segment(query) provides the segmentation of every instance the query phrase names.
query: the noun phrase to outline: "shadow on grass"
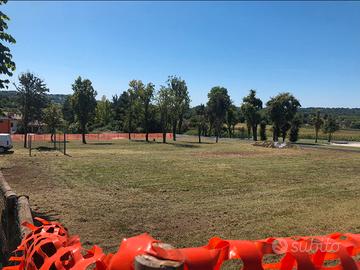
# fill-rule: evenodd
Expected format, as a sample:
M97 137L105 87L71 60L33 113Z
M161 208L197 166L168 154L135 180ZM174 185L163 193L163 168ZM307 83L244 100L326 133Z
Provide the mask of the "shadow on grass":
M131 140L131 142L145 143L154 144L163 144L170 145L175 147L190 148L196 148L200 147L199 143L195 142L183 142L177 143L171 140L167 140L166 144L161 141L163 140L159 141L149 140L147 143L146 140ZM206 144L205 142L204 144Z
M40 147L34 148L37 150L41 152L52 151L56 151L56 149L52 147L38 146Z
M52 211L43 212L32 210L31 210L33 218L37 217L40 218L44 219L48 221L59 221L59 215L56 213ZM34 220L34 225L39 226L42 224L38 221Z
M7 151L0 153L0 155L9 155L14 153L14 151Z
M113 143L109 142L97 142L93 143L86 143L89 145L113 145Z

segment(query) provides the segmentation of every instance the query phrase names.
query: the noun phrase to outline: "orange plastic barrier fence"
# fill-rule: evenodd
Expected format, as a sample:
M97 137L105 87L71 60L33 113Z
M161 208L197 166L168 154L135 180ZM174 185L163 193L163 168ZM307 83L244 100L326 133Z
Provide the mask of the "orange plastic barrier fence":
M86 139L90 141L94 140L99 141L103 141L121 139L128 139L128 133L102 133L98 134L86 134ZM33 134L32 138L33 142L36 141L51 141L51 134ZM76 141L76 140L80 141L82 138L82 134L66 134L66 140L69 141ZM12 134L11 137L13 141L20 142L24 141L24 134ZM146 133L131 133L131 139L145 139ZM162 133L149 133L149 140L158 139L162 139ZM167 133L166 135L167 139L172 139L172 133Z
M83 250L78 237L70 237L66 229L59 224L38 219L44 224L39 227L26 224L32 231L23 241L16 253L22 252L22 255L12 257L10 261L18 264L4 268L4 270L68 270L72 269L84 270L91 266L97 270L134 270L134 260L137 255L150 255L157 258L183 262L183 270L218 270L226 260L241 259L243 263L242 270L265 270L269 269L290 270L353 270L360 269L360 265L356 258L360 252L360 234L344 234L336 233L326 236L271 238L253 241L239 240L225 240L218 238L212 238L207 245L201 247L165 250L157 244L160 242L145 234L123 240L116 254L105 255L99 247L95 246L90 250ZM277 262L269 263L264 261L265 256L271 254L276 254L282 257Z

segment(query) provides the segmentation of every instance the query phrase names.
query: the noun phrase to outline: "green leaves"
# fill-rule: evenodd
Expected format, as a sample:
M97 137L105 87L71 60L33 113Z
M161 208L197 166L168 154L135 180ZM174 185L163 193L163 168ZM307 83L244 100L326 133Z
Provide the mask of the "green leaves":
M2 12L0 10L0 42L1 40L0 47L0 75L11 76L13 75L13 71L15 70L16 66L14 61L12 61L12 55L8 46L3 45L3 41L4 42L11 44L15 44L16 40L9 34L4 31L8 29L8 27L7 22L5 22L10 20L8 16ZM0 89L7 88L8 88L8 86L9 80L5 78L0 78ZM5 3L8 1L0 0L0 5Z

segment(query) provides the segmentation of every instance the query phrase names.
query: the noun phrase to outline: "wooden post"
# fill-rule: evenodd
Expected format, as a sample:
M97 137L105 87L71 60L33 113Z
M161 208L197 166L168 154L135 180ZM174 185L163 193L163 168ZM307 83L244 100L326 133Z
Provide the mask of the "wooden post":
M2 214L2 223L6 239L6 243L4 245L6 249L6 253L15 250L20 243L20 235L19 229L17 225L17 205L18 201L17 196L14 191L13 191L5 180L2 173L0 171L0 189L4 199L4 210Z
M20 227L21 238L24 239L27 234L31 232L31 230L21 225L25 222L32 224L33 224L33 220L31 211L29 201L27 196L19 196L18 199L17 209L18 213L18 219Z
M156 270L160 269L165 270L183 270L184 266L183 262L169 260L165 260L157 258L153 256L144 254L145 255L140 255L136 256L134 260L134 264L135 270ZM164 243L158 243L157 245L162 248L167 250L174 249L174 247L168 244Z

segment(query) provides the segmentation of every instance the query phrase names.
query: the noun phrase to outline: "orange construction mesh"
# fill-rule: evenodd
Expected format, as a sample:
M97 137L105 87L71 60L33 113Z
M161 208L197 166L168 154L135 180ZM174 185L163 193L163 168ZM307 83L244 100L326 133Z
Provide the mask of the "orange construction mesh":
M77 237L70 237L64 227L57 223L49 222L39 219L43 225L39 227L27 224L32 231L23 241L16 253L22 252L22 255L10 259L13 263L17 261L18 265L4 268L4 270L68 270L72 269L83 270L90 268L97 270L134 270L134 260L137 255L151 255L159 259L163 259L183 262L183 269L188 270L219 270L226 260L241 260L243 264L242 269L247 270L350 270L360 269L360 264L357 259L360 254L360 235L354 234L344 234L336 233L326 236L271 238L253 241L239 240L224 240L216 237L211 239L207 245L201 247L166 250L157 245L158 241L145 234L123 240L116 254L104 255L100 248L95 246L90 250L83 249ZM269 255L273 256L273 260L267 261Z
M101 133L97 134L86 134L86 139L90 141L103 141L121 139L128 139L128 133ZM33 142L36 141L51 141L51 134L32 134L32 138ZM74 141L76 140L81 141L82 137L82 134L66 134L66 140L70 141ZM135 139L144 140L146 133L131 133L131 139ZM24 134L12 134L11 137L13 141L20 142L24 140ZM149 140L158 139L162 139L162 133L149 133ZM167 139L172 139L172 133L167 133L166 135Z

